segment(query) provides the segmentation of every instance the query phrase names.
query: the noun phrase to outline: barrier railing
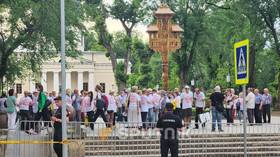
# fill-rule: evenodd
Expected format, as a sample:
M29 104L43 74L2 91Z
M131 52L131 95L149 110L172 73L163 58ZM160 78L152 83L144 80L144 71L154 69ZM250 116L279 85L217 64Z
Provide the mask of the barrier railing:
M35 156L46 157L56 157L53 147L54 144L67 144L69 149L69 157L100 156L115 156L119 157L132 156L160 156L160 130L156 128L156 123L139 123L117 122L114 126L110 123L70 122L67 125L67 129L68 137L67 141L53 141L54 131L54 127L53 122L21 121L18 125L18 129L13 131L7 130L0 130L0 156L13 157L31 157ZM209 154L218 154L228 156L233 155L242 156L244 147L243 136L243 127L241 123L237 123L229 125L222 124L223 133L217 130L213 132L211 123L206 123L205 126L199 125L199 130L192 127L188 129L184 128L179 132L179 156L187 156ZM257 153L263 156L276 156L280 156L280 124L263 124L261 125L248 125L247 129L248 139L247 145L249 154Z

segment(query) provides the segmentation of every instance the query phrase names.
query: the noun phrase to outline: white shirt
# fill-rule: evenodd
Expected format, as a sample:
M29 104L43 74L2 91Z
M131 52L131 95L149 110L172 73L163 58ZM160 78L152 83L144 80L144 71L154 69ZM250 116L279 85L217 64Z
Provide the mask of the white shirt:
M205 101L205 96L203 92L200 92L198 95L195 91L194 95L195 101L195 106L199 108L204 108L205 106L205 102L204 99Z
M153 96L154 95L150 94L147 96L147 104L149 108L149 109L154 107L153 102L152 104Z
M231 109L232 108L234 103L233 100L233 95L227 95L225 99L226 99L226 107L227 109Z
M6 98L0 98L0 111L5 111L5 107L6 108L4 104L6 103L4 102L8 99Z
M182 104L182 109L192 108L193 98L193 93L192 92L188 92L188 93L185 92L181 94Z
M111 95L108 95L108 109L106 110L111 111L117 112L115 111L117 111L117 107L115 97Z
M138 102L140 102L140 100L141 100L139 95L136 93L131 93L129 96L129 107L131 110L136 109L137 109Z
M91 97L87 96L83 98L82 103L82 110L80 111L84 112L88 112L93 111L93 105L91 101L90 103L90 98Z
M32 105L32 99L28 96L24 97L22 97L19 102L19 109L22 110L29 110L29 106Z
M160 107L160 102L161 96L156 93L154 93L153 96L153 100L152 101L155 108L159 109Z
M141 112L148 112L149 107L148 104L148 96L144 95L143 96L142 94L140 103L141 105Z
M250 93L246 96L246 101L247 103L246 104L248 109L254 109L255 107L255 96L252 92L248 92Z

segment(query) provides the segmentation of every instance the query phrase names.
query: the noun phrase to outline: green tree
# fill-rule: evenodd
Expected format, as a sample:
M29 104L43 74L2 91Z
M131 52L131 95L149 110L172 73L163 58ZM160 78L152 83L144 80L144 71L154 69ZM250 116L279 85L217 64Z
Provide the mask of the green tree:
M13 75L18 74L10 71L16 69L20 74L21 66L25 66L29 67L32 65L30 69L34 71L38 70L43 60L45 60L54 55L60 50L60 36L59 38L60 31L60 20L59 1L46 1L24 0L17 1L3 0L1 4L1 12L0 19L1 23L0 42L0 79L3 85L3 79L6 75L8 78L13 76L7 76L7 74ZM74 51L76 47L77 35L78 35L77 30L83 29L81 22L82 18L81 9L78 3L73 0L66 0L66 29L66 51L68 56L77 56L77 51ZM26 64L19 64L15 63L16 58L14 57L17 50L23 50L25 51L20 53L20 56L25 58L28 62L23 62Z
M123 73L127 75L127 71L132 50L132 34L136 24L144 20L145 15L146 17L147 8L143 7L148 5L144 5L145 0L128 0L130 1L122 0L113 0L113 4L110 8L110 13L113 18L119 20L121 23L126 33L127 39L127 43L126 52L124 55L124 69ZM126 81L122 82L121 81L120 88L122 89L126 87Z

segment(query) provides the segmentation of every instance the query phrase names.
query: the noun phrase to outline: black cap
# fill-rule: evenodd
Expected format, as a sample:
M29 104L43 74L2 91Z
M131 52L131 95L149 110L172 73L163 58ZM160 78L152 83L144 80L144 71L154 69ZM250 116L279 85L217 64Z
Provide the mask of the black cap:
M169 110L173 110L173 104L169 102L167 103L166 104L166 109Z

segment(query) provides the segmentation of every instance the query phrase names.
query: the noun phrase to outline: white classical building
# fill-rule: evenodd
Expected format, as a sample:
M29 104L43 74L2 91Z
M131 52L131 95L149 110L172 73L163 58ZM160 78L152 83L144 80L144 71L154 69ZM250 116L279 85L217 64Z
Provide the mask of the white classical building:
M66 58L66 88L82 90L83 89L89 91L94 91L95 85L100 84L103 88L105 93L107 93L111 90L117 90L116 82L112 68L111 61L105 56L105 52L87 51L82 53L82 55L77 58L73 58L69 57ZM25 80L18 80L15 85L16 91L18 94L22 94L25 91L35 91L36 83L40 83L44 86L44 90L47 92L57 91L55 92L60 93L61 83L61 68L60 59L61 58L57 57L45 62L41 67L41 81L35 82L33 78L28 78Z

